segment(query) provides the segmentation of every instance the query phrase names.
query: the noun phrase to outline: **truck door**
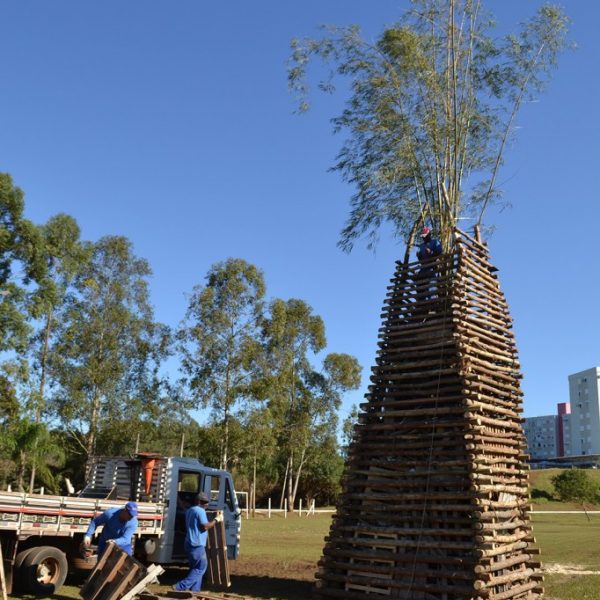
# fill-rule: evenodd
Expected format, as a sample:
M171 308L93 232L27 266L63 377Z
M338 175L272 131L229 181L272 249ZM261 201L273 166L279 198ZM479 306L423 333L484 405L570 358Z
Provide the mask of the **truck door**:
M223 510L226 536L226 541L229 559L236 559L239 553L239 537L241 526L241 516L231 477L228 472L223 472L207 474L204 477L204 487L203 491L209 496L210 500L208 510Z
M188 508L193 505L194 497L202 490L203 486L202 474L198 472L180 470L178 474L177 494L176 503L177 502L172 552L171 559L181 559L186 557L184 546L184 542L186 534L185 517L185 513Z

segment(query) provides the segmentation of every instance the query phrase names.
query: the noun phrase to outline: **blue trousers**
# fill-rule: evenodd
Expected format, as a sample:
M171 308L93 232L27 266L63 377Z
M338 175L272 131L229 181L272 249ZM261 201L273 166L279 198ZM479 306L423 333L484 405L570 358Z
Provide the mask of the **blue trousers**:
M190 570L185 578L181 580L175 585L175 589L179 591L190 590L188 591L197 592L201 591L202 578L207 569L208 564L204 545L194 547L186 546Z

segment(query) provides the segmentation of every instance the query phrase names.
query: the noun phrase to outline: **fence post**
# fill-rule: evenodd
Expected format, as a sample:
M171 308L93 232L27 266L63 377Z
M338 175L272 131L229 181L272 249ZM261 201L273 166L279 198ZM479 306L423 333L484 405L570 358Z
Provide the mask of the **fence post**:
M271 516L271 499L269 496L268 503L268 517L270 520Z
M302 499L300 499L299 502L299 515L301 518L302 512Z
M287 497L284 501L284 518L287 518Z

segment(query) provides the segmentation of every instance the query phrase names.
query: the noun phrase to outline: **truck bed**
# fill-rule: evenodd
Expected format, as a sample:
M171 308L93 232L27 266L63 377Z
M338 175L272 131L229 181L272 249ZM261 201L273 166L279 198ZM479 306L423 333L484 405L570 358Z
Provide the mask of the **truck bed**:
M0 533L4 531L14 531L18 535L50 535L71 536L77 533L85 533L92 518L100 514L109 508L124 506L126 500L112 500L66 496L45 495L0 491ZM162 535L165 506L160 503L138 502L139 512L137 534Z

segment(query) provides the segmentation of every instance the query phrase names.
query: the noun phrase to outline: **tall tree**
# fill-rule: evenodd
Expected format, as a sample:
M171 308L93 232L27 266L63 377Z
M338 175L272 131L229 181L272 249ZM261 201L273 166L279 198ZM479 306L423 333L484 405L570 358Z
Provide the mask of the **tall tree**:
M318 353L326 347L325 328L321 317L313 314L310 306L300 299L281 300L277 299L271 303L269 317L264 321L263 332L268 367L269 407L278 427L279 445L285 457L285 471L282 495L287 497L289 509L293 510L296 494L311 442L319 429L332 427L334 431L337 423L336 411L341 403L341 395L345 390L357 388L360 383L360 367L355 358L344 354L330 354L324 359L323 368L319 373L313 369L308 353Z
M515 34L496 40L490 33L493 23L483 10L481 0L412 0L411 8L397 25L387 28L374 44L362 38L358 27L332 28L323 39L294 40L289 75L290 86L300 95L300 110L306 110L306 67L312 54L331 63L331 71L319 87L332 92L334 74L351 77L351 95L343 112L333 120L335 129L347 133L335 167L357 189L351 200L351 214L341 235L340 246L349 252L359 237L366 235L372 247L384 222L390 224L396 237L404 238L411 246L419 223L431 222L447 248L460 215L471 213L480 224L488 206L499 195L498 176L507 142L514 129L516 116L522 103L542 90L559 53L564 47L568 21L557 6L545 5Z
M101 423L118 417L134 421L147 414L155 417L170 410L162 393L164 383L160 373L160 366L168 351L169 335L168 329L155 321L149 300L148 281L151 271L146 260L136 257L126 237L110 236L101 239L94 245L90 258L76 276L67 302L56 318L55 340L51 349L51 366L58 386L52 395L54 409L62 425L73 437L82 452L89 455L94 452Z
M39 322L40 326L33 337L29 350L32 358L33 367L31 371L32 377L37 383L37 388L32 391L32 403L33 421L39 424L46 406L46 390L48 375L49 354L54 327L54 313L65 301L68 288L78 271L82 269L91 252L91 245L80 243L80 230L74 218L64 214L60 214L53 217L44 225L40 227L43 245L42 254L46 267L44 276L40 279L38 287L33 291L28 302L31 315ZM33 490L36 473L36 463L31 467L29 490Z
M10 351L25 352L30 329L27 319L26 300L28 287L45 276L45 263L43 259L43 241L39 229L30 221L24 217L24 192L14 185L11 176L5 173L0 173L0 351Z
M193 397L199 406L210 406L221 429L220 467L226 469L229 461L229 424L240 400L249 397L255 363L260 347L257 341L259 321L262 315L265 287L263 273L254 266L241 259L231 258L224 262L213 265L207 275L205 285L195 287L189 302L186 318L178 333L179 347L182 359L182 369Z
M258 495L262 492L259 488L259 477L264 480L272 479L275 472L277 439L273 428L274 420L268 407L262 404L252 403L244 414L243 427L246 437L244 447L246 451L243 456L241 471L247 476L249 489L248 508L254 513Z

